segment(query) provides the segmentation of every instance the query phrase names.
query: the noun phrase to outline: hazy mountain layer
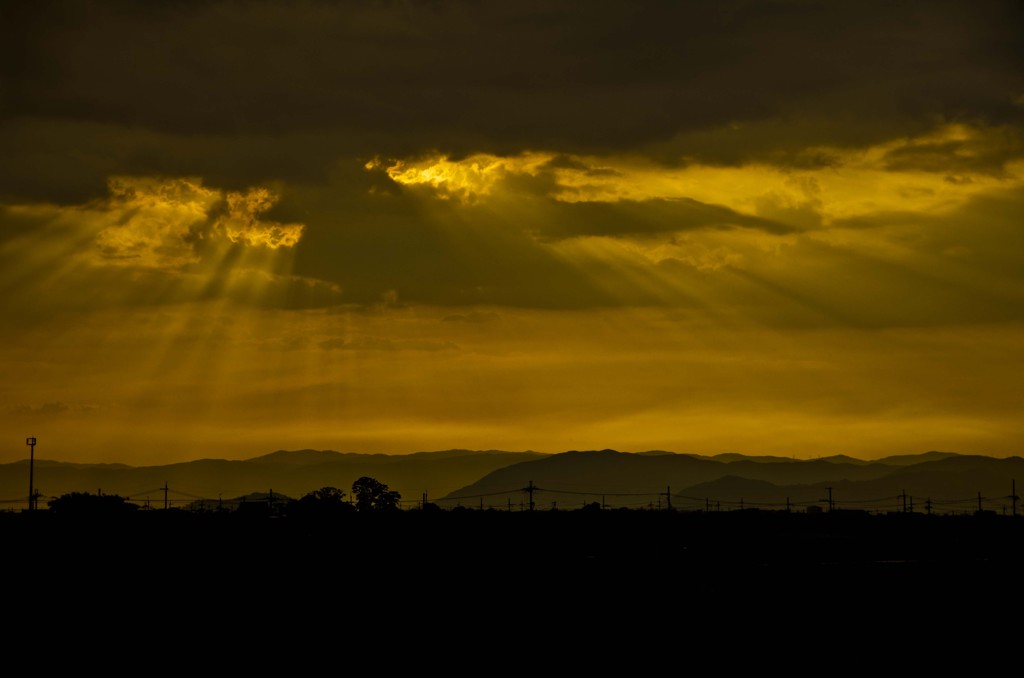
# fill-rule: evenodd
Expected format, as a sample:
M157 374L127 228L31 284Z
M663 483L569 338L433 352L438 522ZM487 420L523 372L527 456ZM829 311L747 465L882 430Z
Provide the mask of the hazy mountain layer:
M978 509L977 496L980 492L984 510L1012 511L1012 482L1024 479L1024 458L996 458L940 452L895 456L869 461L840 456L803 460L781 457L755 457L734 453L706 456L657 451L630 453L607 450L558 453L451 450L400 455L347 453L319 450L279 451L246 460L205 459L163 466L134 467L122 464L76 464L39 460L35 464L35 486L46 498L74 491L110 493L159 504L163 499L162 487L167 483L169 499L178 506L197 498L227 499L260 491L296 497L326 485L349 491L354 480L363 475L374 477L401 493L406 504L420 501L423 495L445 507L457 506L516 508L529 506L530 494L525 490L532 484L536 508L576 508L595 502L611 507L672 507L684 509L786 508L827 507L830 489L834 507L847 509L896 510L906 505L920 511L929 506L938 512L966 512ZM28 463L0 464L0 497L9 508L19 508L27 495Z
M442 503L448 505L455 501L472 506L474 501L500 506L529 500L528 486L534 486L533 498L537 507L577 507L597 500L608 506L665 507L670 499L676 509L786 508L787 502L800 511L811 505L826 507L830 489L835 508L878 510L901 510L905 504L923 512L927 501L938 512L966 512L978 509L977 494L981 493L983 510L1012 511L1011 493L1015 479L1024 480L1024 459L1017 457L1002 459L934 452L894 457L869 462L838 457L801 461L781 458L756 460L738 455L703 457L687 455L636 455L606 450L566 453L518 463L495 470L477 482L451 493Z
M199 497L213 499L235 497L255 491L270 491L296 497L324 486L334 486L348 492L354 480L364 475L374 477L402 494L403 499L419 501L425 491L432 499L474 481L495 469L516 462L541 457L541 453L455 450L398 455L343 453L328 451L302 450L277 452L247 460L206 459L170 465L135 467L119 464L74 464L41 460L35 462L35 486L42 495L55 496L74 491L95 493L99 491L158 502L163 500L162 486L167 482L170 500L179 502ZM28 461L0 465L0 498L14 507L28 495Z

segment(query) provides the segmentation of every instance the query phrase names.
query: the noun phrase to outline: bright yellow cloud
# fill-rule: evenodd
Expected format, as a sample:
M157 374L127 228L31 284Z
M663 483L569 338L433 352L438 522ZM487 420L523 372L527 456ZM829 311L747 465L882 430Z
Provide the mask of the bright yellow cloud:
M138 177L114 177L108 183L111 197L105 202L79 211L85 219L105 224L96 236L96 244L102 262L152 268L175 268L196 261L197 256L189 240L190 233L207 221L207 213L221 198L219 192L202 187L200 181L195 179L161 179Z
M109 182L110 195L107 200L84 207L73 208L63 217L100 225L95 240L99 263L149 268L175 269L199 260L196 243L221 234L232 242L275 249L294 246L300 239L304 228L303 224L285 224L264 220L259 217L276 203L278 196L264 187L254 188L244 193L230 192L204 187L198 178L114 177Z
M772 219L801 229L815 228L838 220L894 211L940 214L960 206L972 197L990 190L1024 185L1024 160L1009 161L1001 174L970 168L972 160L995 151L1003 137L1001 131L949 124L919 137L898 139L863 149L813 148L835 160L828 168L801 169L756 163L733 167L695 164L668 168L640 158L621 156L602 157L576 156L557 162L555 154L529 151L510 158L479 154L457 161L441 156L411 161L398 161L384 168L390 178L402 186L429 185L442 198L457 196L465 201L480 201L501 191L512 176L546 174L552 178L549 197L562 202L608 202L687 198L708 204L725 206L741 214Z
M304 228L303 224L284 224L260 219L259 215L268 210L277 202L277 196L264 188L257 188L244 193L228 193L226 197L228 208L228 214L220 220L219 224L232 242L240 242L248 245L263 246L273 249L284 247L294 247L301 238Z
M548 153L525 153L517 156L501 157L485 154L476 154L459 161L453 161L444 156L413 161L398 160L384 169L391 179L400 184L409 186L424 185L434 188L442 199L454 197L464 201L472 201L490 194L493 187L512 175L521 174L536 176L555 155ZM380 164L373 162L367 164L367 169L376 169Z

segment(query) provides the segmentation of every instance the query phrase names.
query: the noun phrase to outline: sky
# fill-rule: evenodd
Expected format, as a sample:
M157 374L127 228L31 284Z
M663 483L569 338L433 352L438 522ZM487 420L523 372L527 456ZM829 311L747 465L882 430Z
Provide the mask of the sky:
M283 448L399 453L456 448L542 451L603 449L874 458L936 450L1006 456L1024 453L1024 5L1014 0L821 2L798 0L636 1L268 1L66 2L0 3L0 463L27 458L26 436L37 437L36 458L149 465L203 458L247 458Z

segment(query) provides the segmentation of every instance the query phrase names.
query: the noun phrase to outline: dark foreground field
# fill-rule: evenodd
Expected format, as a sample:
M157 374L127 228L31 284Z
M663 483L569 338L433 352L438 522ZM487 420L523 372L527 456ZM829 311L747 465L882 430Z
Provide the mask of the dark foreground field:
M704 514L648 511L570 511L506 512L464 510L295 518L151 510L122 516L55 516L45 512L0 514L0 529L7 556L5 566L11 574L31 572L52 582L65 577L185 583L199 588L216 587L216 580L257 581L267 590L333 581L358 581L381 587L410 587L408 582L428 579L465 589L486 582L554 589L599 584L604 591L632 588L703 599L740 594L781 598L801 595L801 582L842 586L850 590L897 584L914 589L912 582L949 578L948 586L971 580L972 586L996 588L1001 571L1017 571L1024 562L1024 518L995 515L928 516L920 514L874 515L842 512L815 514L747 511ZM772 584L780 582L795 588L786 591Z
M497 512L464 510L300 519L168 511L139 512L116 518L0 513L9 618L65 643L133 641L172 659L178 651L227 653L249 666L263 656L287 654L296 662L386 642L385 660L445 663L471 645L509 666L525 660L541 646L567 663L565 673L578 676L582 661L597 671L606 657L652 664L650 670L691 653L715 652L716 661L749 662L751 643L781 654L770 661L784 664L829 647L845 663L869 656L918 653L907 639L927 636L933 661L937 652L975 653L977 643L985 642L984 657L996 661L1019 646L1024 556L1024 519L990 514L957 516L763 513L754 511L702 514L638 511ZM474 675L504 675L504 671L473 671ZM947 647L941 633L957 639Z

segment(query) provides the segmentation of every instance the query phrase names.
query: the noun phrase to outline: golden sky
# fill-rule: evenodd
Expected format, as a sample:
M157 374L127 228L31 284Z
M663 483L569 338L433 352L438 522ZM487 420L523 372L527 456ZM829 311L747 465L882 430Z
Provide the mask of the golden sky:
M835 3L798 0L694 2L261 2L37 2L0 5L0 386L0 463L25 458L24 437L36 436L40 458L153 464L207 457L244 458L283 448L398 453L453 448L559 451L578 449L871 457L938 450L1006 456L1024 452L1024 203L1024 6L1015 1Z

